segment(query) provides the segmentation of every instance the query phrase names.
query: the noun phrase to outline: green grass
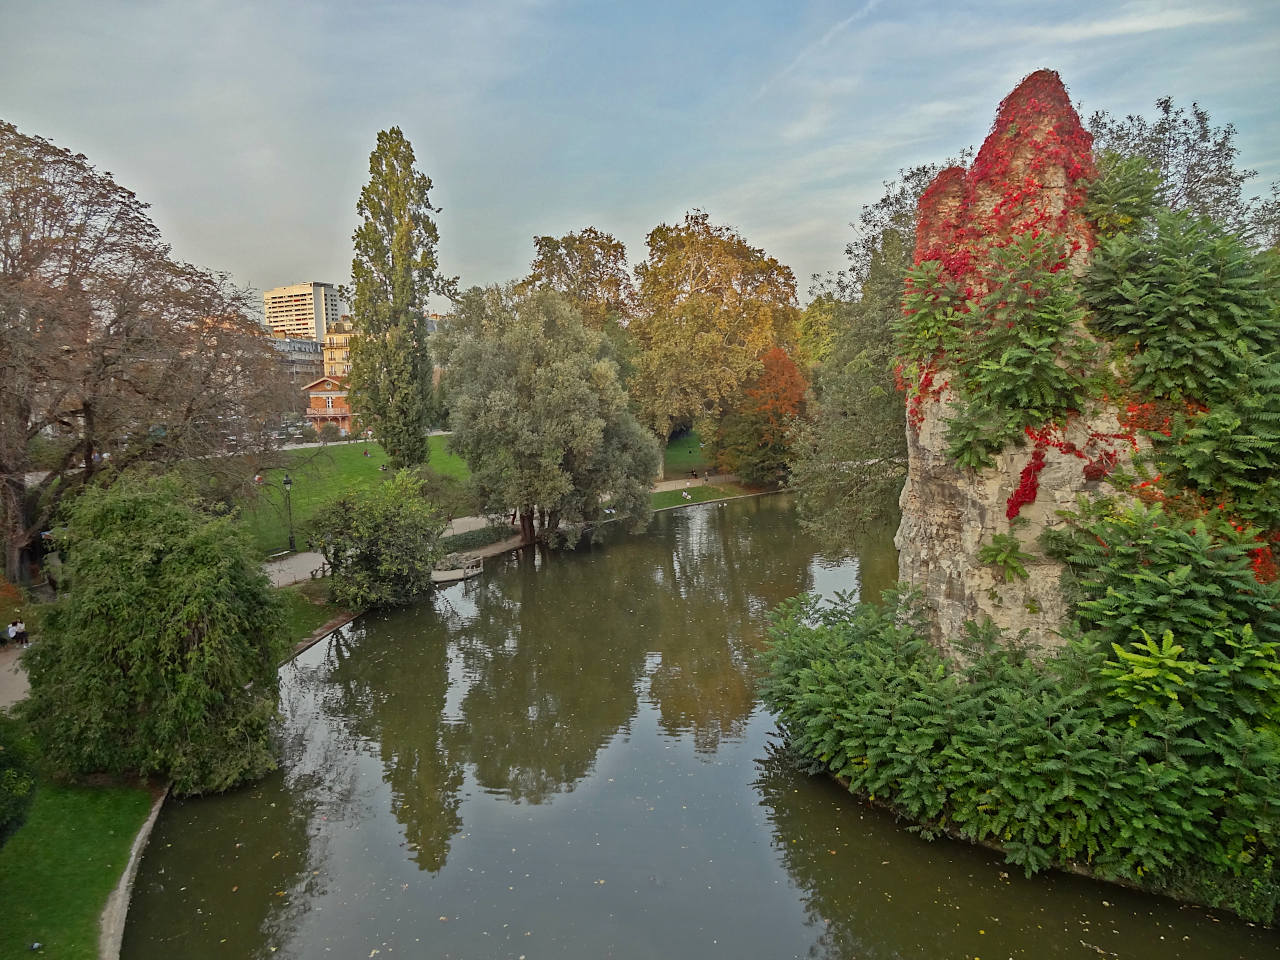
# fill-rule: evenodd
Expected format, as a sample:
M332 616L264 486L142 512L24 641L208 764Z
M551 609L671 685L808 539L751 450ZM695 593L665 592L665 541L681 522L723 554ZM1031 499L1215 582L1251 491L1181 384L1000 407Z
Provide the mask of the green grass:
M32 956L31 943L44 944L38 955L73 960L94 960L98 955L98 919L109 894L122 875L134 837L148 815L151 799L147 790L127 787L62 787L40 783L26 821L0 850L0 960L13 960Z
M322 581L311 581L278 589L278 593L285 602L287 635L290 652L297 643L309 638L322 626L344 612L341 607L327 601L327 584Z
M651 503L654 510L695 503L712 501L745 495L755 492L732 482L712 485L695 484L684 490L678 489L658 492L651 495ZM685 491L690 494L690 499L686 500L682 495Z
M292 478L291 502L296 544L300 550L305 549L306 529L311 519L323 505L345 492L369 488L386 480L390 473L379 469L388 459L377 443L355 442L288 451L289 465L285 468L267 471L256 502L244 505L243 516L257 550L263 557L288 548L288 523L280 482L286 471ZM446 436L432 436L430 440L429 466L435 473L461 482L469 478L469 471L463 459L445 450Z
M669 480L696 470L703 474L710 465L709 449L701 446L701 439L695 431L690 430L678 435L670 440L666 448L664 463L665 475Z

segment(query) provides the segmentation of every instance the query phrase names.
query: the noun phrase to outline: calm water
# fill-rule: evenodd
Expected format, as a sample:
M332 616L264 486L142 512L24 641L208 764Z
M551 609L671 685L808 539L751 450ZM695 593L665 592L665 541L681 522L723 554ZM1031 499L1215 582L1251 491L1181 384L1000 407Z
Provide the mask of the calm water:
M897 575L890 538L867 543L855 560L826 563L798 531L789 497L769 497L662 513L648 533L565 555L535 553L488 561L484 575L415 610L357 621L282 670L285 725L282 770L251 790L166 806L141 867L124 944L125 958L686 958L1209 958L1280 957L1278 936L1224 917L1066 876L1023 878L988 853L950 842L925 843L826 781L799 776L775 755L772 721L752 697L752 663L769 607L800 591L879 590Z

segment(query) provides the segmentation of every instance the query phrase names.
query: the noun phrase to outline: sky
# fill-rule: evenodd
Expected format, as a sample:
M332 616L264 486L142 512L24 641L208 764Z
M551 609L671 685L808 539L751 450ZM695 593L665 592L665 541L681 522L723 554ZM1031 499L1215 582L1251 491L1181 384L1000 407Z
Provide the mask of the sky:
M216 0L0 0L0 118L83 154L143 199L177 257L221 271L258 290L303 281L349 282L356 201L378 130L398 124L414 146L419 168L432 179L442 270L467 286L513 280L527 273L535 238L595 226L625 242L631 264L644 260L647 232L699 207L793 269L805 301L812 274L843 268L853 219L903 166L943 160L984 139L1000 100L1027 74L1042 67L1058 70L1084 117L1095 110L1153 115L1157 97L1202 104L1217 124L1235 124L1241 165L1260 172L1245 188L1259 194L1280 178L1280 4L1274 0L1080 0L1070 3L787 0L783 2L502 0L435 2Z

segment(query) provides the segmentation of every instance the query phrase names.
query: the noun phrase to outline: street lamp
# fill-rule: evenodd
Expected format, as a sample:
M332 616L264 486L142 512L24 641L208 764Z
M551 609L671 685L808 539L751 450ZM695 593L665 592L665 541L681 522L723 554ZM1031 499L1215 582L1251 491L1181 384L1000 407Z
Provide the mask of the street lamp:
M288 545L291 552L296 552L296 548L292 518L291 503L291 495L292 481L287 472L283 478L282 483L289 529L289 541Z

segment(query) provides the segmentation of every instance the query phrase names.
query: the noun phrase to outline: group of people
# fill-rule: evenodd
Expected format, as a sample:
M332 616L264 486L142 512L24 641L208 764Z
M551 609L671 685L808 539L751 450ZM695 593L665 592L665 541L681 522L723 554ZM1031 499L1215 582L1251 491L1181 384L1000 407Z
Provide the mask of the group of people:
M20 646L28 645L29 639L25 624L20 616L9 624L7 630L7 636L4 643L13 642Z

